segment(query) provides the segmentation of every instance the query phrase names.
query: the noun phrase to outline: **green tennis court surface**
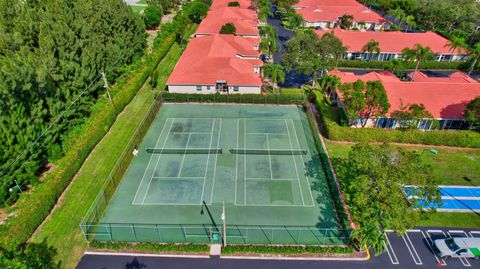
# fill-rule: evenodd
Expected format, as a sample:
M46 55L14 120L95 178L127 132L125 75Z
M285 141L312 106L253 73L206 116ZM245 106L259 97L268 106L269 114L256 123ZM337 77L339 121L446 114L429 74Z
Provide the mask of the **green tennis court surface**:
M342 244L342 235L321 165L316 152L312 135L302 108L293 106L164 104L141 144L139 150L117 191L107 209L96 232L98 240L129 241L200 242L208 241L213 231L221 231L221 212L223 201L226 206L227 238L231 243L264 243ZM202 202L208 206L202 211Z

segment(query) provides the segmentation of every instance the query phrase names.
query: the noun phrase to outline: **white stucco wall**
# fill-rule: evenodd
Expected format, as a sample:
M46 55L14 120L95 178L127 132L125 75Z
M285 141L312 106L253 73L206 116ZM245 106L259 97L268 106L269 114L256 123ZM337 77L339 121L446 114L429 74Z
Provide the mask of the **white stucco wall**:
M207 89L207 86L202 86L202 90L201 91L197 91L197 87L196 86L188 85L169 85L168 87L168 91L172 93L181 93L208 94L215 94L216 92L214 84L210 86L210 90ZM233 90L233 86L229 86L229 93L236 94L234 93L245 94L260 94L261 92L261 87L259 86L239 86L239 91L237 92Z

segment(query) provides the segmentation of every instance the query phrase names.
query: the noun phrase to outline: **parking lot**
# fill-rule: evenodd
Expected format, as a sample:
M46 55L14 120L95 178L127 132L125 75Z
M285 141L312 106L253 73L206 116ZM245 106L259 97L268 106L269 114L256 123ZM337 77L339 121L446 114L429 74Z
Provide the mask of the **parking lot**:
M441 229L435 228L419 228L410 230L402 237L398 237L392 230L386 233L388 239L386 243L387 252L379 256L373 258L375 264L382 261L394 265L399 265L398 268L433 268L437 267L460 268L467 267L476 268L480 268L480 260L461 258L451 258L447 260L442 259L434 255L432 246L433 240L451 237L480 237L480 229L476 230L464 229L451 229L445 228Z

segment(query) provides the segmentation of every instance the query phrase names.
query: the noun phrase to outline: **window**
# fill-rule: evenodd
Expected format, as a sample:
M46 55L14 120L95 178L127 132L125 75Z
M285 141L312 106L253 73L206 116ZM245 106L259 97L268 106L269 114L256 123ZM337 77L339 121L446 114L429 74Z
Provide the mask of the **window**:
M196 91L202 91L202 86L196 86Z
M233 89L234 92L238 92L239 91L239 87L238 86L234 86Z
M207 86L207 91L210 91L211 89L211 87L209 86Z

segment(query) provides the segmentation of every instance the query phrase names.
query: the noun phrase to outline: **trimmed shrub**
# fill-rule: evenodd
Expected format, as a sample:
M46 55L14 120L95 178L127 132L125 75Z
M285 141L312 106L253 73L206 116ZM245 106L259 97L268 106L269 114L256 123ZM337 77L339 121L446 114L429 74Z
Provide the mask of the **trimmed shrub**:
M152 252L162 252L197 253L209 253L210 246L206 244L166 244L144 243L135 243L135 244L123 242L100 242L94 241L90 243L90 247L100 250L122 250L120 251L129 250L141 251Z
M312 254L352 254L355 250L351 247L343 247L337 246L333 247L311 246L279 246L257 245L229 245L222 248L222 253L225 254L246 253L265 254L282 254L289 255Z
M270 104L303 104L304 100L304 93L290 94L265 94L267 95L256 94L190 94L166 93L162 93L161 98L166 102L195 102L218 103L233 103Z
M341 126L334 120L336 114L332 107L326 104L322 93L316 92L314 96L315 103L320 113L320 118L319 118L324 136L331 140L357 142L380 142L391 143L389 142L433 145L444 146L465 147L480 148L480 133L473 131L436 130L429 131L413 130L398 130L375 128L354 128Z
M230 2L228 3L228 7L239 7L240 5L238 1L232 1L234 2Z
M65 155L53 164L54 169L45 175L44 182L21 196L16 205L15 216L9 218L0 228L1 239L0 244L3 248L10 250L27 241L37 228L48 215L63 192L80 168L90 152L108 131L118 115L133 98L159 63L165 56L175 41L175 34L172 34L162 45L146 58L129 77L123 76L111 90L111 94L114 106L111 105L107 98L102 98L94 105L90 116L84 123L73 129L65 138L63 146Z

